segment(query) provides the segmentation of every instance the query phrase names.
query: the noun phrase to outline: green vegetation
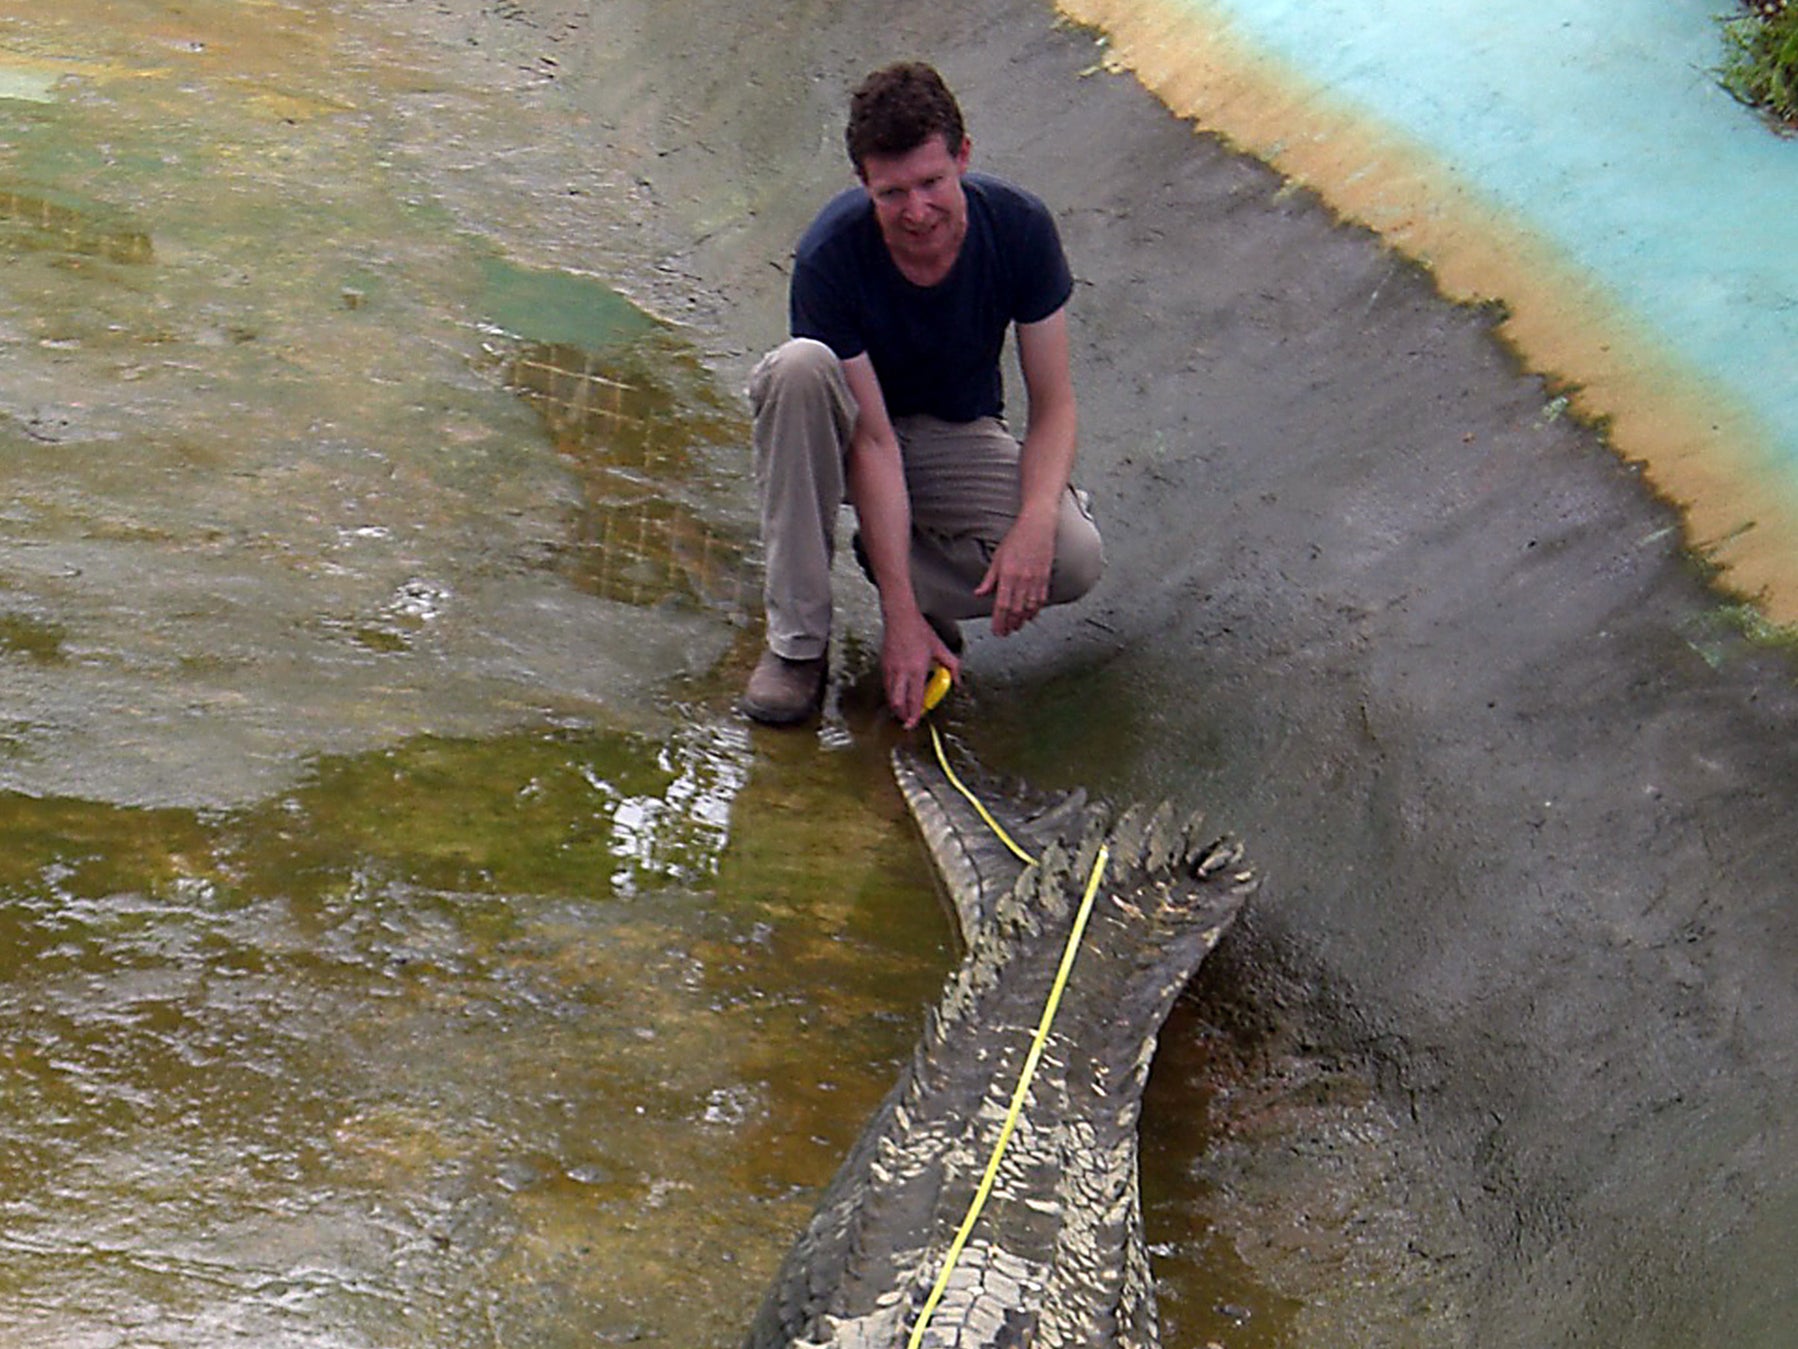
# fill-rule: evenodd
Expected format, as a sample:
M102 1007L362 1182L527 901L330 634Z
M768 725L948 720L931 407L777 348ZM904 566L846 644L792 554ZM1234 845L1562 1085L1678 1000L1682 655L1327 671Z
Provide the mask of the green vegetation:
M1798 656L1798 624L1781 624L1773 621L1755 604L1748 602L1726 604L1718 615L1725 624L1738 630L1754 644L1783 650Z
M1798 130L1798 7L1784 3L1752 6L1752 12L1724 23L1731 54L1719 74L1725 89L1744 103L1761 109L1786 126Z

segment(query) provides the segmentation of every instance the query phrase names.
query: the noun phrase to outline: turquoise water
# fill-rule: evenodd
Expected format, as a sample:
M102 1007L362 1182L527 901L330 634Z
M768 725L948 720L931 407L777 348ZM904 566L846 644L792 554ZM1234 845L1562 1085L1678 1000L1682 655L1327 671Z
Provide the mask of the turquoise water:
M1706 379L1772 427L1772 471L1787 490L1798 490L1798 195L1798 141L1781 138L1719 87L1714 72L1726 53L1717 15L1735 12L1727 0L1531 0L1502 6L1422 0L1179 0L1209 19L1221 13L1233 34L1274 56L1335 98L1359 108L1421 143L1479 196L1529 224Z

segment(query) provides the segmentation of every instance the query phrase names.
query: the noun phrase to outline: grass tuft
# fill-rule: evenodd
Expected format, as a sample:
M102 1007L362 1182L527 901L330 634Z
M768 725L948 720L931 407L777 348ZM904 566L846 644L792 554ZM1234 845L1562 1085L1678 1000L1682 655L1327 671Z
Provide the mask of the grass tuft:
M1777 5L1756 5L1750 13L1723 22L1730 53L1719 74L1723 87L1744 104L1761 109L1787 127L1798 131L1798 6L1785 3Z

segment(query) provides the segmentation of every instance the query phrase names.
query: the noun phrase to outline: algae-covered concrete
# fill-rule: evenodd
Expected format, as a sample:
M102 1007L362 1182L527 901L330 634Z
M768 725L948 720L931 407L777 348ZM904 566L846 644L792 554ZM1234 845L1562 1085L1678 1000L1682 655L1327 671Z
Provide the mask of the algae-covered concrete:
M1493 336L1493 315L1444 302L1422 272L1272 173L1175 119L1130 80L1103 70L1098 42L1031 0L964 6L620 0L594 11L535 0L471 24L475 40L554 59L562 88L605 133L593 153L627 166L637 192L620 246L660 259L635 282L641 298L692 321L729 379L782 331L786 249L817 202L847 179L838 134L845 91L867 66L905 54L932 58L964 96L979 165L1033 185L1059 213L1078 277L1073 320L1084 429L1082 473L1108 532L1110 572L1092 600L1008 644L976 639L970 656L991 707L1045 707L1046 689L1083 689L1094 714L1058 728L1053 772L1198 804L1245 837L1268 882L1206 989L1221 1014L1369 1066L1465 1221L1469 1244L1438 1252L1463 1289L1471 1344L1775 1345L1797 1319L1788 1257L1798 1225L1793 1079L1798 1071L1794 687L1791 659L1748 642L1680 550L1679 520ZM1418 1215L1425 1249L1450 1218Z

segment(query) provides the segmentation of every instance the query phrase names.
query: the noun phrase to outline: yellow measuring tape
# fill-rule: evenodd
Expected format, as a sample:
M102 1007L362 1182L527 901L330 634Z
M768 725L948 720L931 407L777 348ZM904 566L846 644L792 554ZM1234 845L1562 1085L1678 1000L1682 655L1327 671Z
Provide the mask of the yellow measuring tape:
M995 1182L1000 1162L1020 1116L1023 1103L1045 1047L1050 1027L1062 996L1108 860L1108 848L1101 845L1063 953L1058 971L1038 1024L997 1141L967 1213L951 1243L943 1267L908 1338L907 1349L919 1349L930 1318L943 1296L960 1256ZM931 735L938 761L950 783L973 805L978 814L1014 854L1028 864L1037 860L1020 847L1004 830L950 768L939 732L930 724Z

